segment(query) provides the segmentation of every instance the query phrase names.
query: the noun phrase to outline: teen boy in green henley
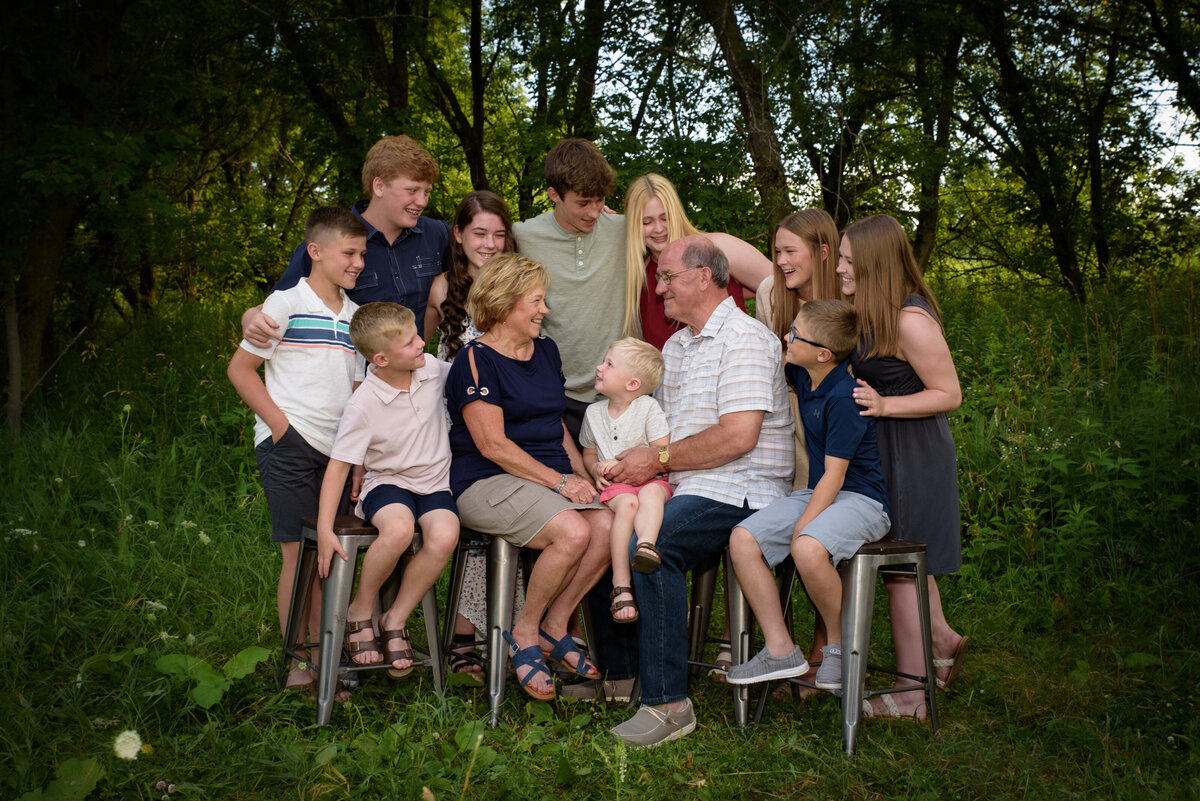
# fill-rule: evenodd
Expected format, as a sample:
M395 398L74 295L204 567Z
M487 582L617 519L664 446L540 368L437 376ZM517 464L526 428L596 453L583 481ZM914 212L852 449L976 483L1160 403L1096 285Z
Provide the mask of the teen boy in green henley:
M625 216L604 213L605 197L615 189L616 174L593 143L583 139L573 138L559 141L546 156L545 169L549 197L555 209L514 225L514 234L522 254L542 264L551 278L546 300L550 311L543 324L544 333L556 342L562 359L568 405L566 416L567 427L577 441L585 408L599 398L594 389L595 367L603 360L609 343L623 338L625 279Z

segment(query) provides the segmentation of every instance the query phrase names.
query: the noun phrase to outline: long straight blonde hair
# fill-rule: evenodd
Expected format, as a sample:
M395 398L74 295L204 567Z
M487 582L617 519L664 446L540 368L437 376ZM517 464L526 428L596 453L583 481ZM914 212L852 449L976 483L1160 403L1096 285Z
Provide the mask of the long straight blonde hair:
M650 173L636 179L630 186L627 193L624 212L626 220L626 284L624 331L625 336L635 336L640 329L640 297L646 285L646 262L648 251L644 242L642 220L646 205L650 198L658 198L662 204L667 218L668 244L686 236L703 234L688 219L674 185L666 178L658 174Z
M898 352L898 325L900 310L908 296L919 295L927 301L936 319L941 322L941 313L931 290L925 282L913 253L909 239L900 223L889 215L873 215L851 223L842 233L850 245L855 285L853 300L859 321L860 341L871 345L864 356L895 356Z
M812 281L814 299L837 299L841 296L835 271L838 255L839 235L833 218L823 209L809 208L794 212L781 220L776 227L785 229L803 240L810 249L814 269ZM772 267L774 279L770 301L775 312L770 326L786 347L789 329L801 305L797 292L787 287L777 258L772 258ZM826 249L823 255L822 249L823 244Z

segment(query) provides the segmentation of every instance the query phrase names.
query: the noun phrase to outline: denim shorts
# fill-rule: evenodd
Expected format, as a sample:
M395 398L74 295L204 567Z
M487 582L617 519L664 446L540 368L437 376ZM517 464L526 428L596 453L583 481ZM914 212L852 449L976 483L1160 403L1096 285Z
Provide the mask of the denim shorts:
M890 518L879 502L859 493L840 491L833 503L808 524L802 535L814 537L829 552L834 565L852 556L861 546L881 539L890 529ZM794 528L807 507L813 493L811 489L801 489L775 501L745 519L740 525L754 536L768 565L774 567L789 557Z

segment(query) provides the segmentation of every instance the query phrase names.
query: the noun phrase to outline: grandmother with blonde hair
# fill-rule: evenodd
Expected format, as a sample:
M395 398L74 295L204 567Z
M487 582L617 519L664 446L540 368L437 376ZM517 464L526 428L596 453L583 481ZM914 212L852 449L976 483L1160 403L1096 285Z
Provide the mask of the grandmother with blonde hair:
M465 346L454 361L447 378L446 395L451 421L451 488L464 526L540 552L527 579L525 604L511 631L503 633L513 651L513 664L523 690L532 698L545 701L556 696L547 658L588 679L600 677L566 631L575 608L608 567L612 512L595 502L597 491L563 422L566 400L561 359L556 344L540 331L549 311L545 299L550 277L539 263L520 255L504 253L487 260L471 288L466 308L480 335Z
M634 180L627 191L624 211L626 220L626 280L624 332L626 336L640 336L661 350L667 339L684 324L668 318L665 312L664 299L653 291L659 258L667 245L686 236L701 235L718 247L728 260L731 277L727 291L741 309L745 309L745 298L753 295L760 284L771 275L771 262L752 245L728 233L702 233L690 222L674 186L667 178L652 172Z

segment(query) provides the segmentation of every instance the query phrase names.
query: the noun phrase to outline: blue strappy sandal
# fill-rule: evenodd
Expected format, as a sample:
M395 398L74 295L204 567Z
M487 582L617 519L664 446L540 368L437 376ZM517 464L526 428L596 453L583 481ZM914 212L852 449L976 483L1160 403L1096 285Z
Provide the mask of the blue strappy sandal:
M560 640L557 640L539 627L539 633L541 637L554 644L553 650L548 651L541 649L542 654L546 660L558 663L568 671L572 672L581 677L594 679L600 677L600 671L588 662L585 655L576 644L569 633ZM563 660L572 652L578 655L574 669Z
M514 670L528 665L532 668L520 682L521 689L532 699L542 701L548 701L556 699L556 693L552 686L551 690L547 693L537 693L527 686L531 679L539 672L543 672L553 680L553 676L545 662L539 645L533 645L521 650L509 631L502 631L503 636L510 646L512 651L512 661Z

